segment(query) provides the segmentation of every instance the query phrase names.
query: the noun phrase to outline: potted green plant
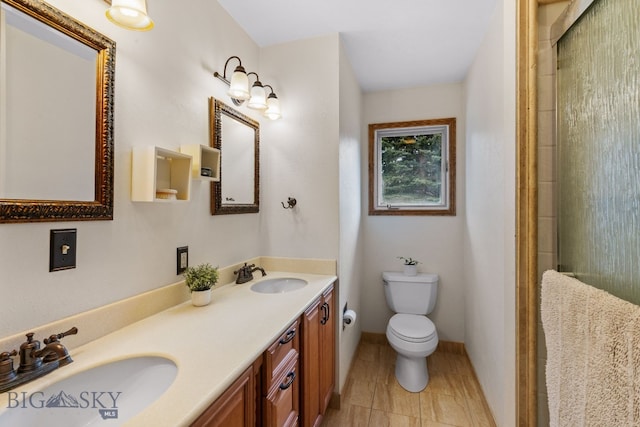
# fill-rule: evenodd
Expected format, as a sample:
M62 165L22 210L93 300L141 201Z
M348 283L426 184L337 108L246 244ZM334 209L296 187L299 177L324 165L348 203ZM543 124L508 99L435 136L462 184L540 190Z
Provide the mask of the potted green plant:
M194 267L188 267L185 271L183 275L185 279L185 283L191 293L192 304L195 306L205 306L209 304L211 300L211 288L217 283L218 277L218 267L212 267L208 262Z
M400 257L396 257L404 262L404 274L408 276L415 276L417 273L417 266L420 262L410 257L407 258L399 256Z

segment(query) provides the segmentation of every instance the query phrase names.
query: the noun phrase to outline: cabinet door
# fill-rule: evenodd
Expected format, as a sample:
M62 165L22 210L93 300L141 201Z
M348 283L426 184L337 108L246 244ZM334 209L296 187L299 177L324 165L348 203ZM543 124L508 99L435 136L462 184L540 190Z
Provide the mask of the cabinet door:
M331 399L334 387L335 373L335 310L333 286L323 294L321 307L325 307L321 310L320 345L320 382L319 386L320 402L320 413L324 415Z
M303 333L301 353L302 355L302 403L301 414L303 427L309 427L319 425L321 418L321 412L320 407L321 403L320 388L320 347L321 309L321 297L310 305L304 313L303 318Z
M291 361L287 361L287 368L268 393L265 404L265 425L271 427L288 427L297 426L298 422L299 406L299 385L297 355L292 353Z
M253 427L255 424L254 416L255 412L255 404L254 367L251 366L214 402L193 422L192 427Z

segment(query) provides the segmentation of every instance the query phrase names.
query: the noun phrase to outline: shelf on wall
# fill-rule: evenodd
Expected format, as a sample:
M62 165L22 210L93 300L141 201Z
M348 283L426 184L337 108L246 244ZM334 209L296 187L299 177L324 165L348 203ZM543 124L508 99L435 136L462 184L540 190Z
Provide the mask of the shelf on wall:
M212 181L216 182L220 180L220 150L215 148L199 144L188 144L186 145L181 145L180 149L181 153L190 155L193 159L191 174L192 178L196 180ZM212 175L206 175L208 170Z
M132 188L131 197L132 201L149 202L178 202L190 200L191 174L193 159L190 155L154 146L134 147L132 154Z

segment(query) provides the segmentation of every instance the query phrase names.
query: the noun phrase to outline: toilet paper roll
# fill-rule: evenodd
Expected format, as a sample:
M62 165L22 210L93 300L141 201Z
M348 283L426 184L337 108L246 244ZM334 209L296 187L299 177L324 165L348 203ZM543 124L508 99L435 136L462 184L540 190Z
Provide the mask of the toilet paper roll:
M354 323L355 323L357 316L355 311L351 310L347 310L343 315L343 321L346 325L350 325Z

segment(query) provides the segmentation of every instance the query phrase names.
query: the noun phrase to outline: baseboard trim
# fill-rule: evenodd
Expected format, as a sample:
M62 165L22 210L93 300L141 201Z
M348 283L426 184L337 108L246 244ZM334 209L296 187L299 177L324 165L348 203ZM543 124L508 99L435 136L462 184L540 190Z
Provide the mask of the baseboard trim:
M466 349L464 343L460 342L446 341L439 341L438 346L436 351L451 353L461 355L466 355Z
M493 426L495 426L495 416L486 398L485 392L479 380L479 378L467 351L466 352L466 348L463 348L463 354L469 362L471 367L471 371L477 384L479 385L482 392L482 403L485 409L486 413L491 415L493 423Z

